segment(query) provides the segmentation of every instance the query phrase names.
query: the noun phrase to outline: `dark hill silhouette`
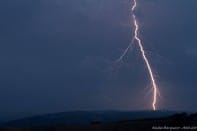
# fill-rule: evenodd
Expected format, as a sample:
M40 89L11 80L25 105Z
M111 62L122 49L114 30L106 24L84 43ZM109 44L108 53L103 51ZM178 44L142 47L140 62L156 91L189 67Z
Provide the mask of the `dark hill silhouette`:
M155 118L167 116L171 115L175 112L165 111L131 111L133 112L125 111L75 111L71 112L65 112L53 114L49 114L37 116L29 117L22 119L12 121L0 124L2 125L0 126L19 127L27 127L46 126L50 126L69 125L88 125L88 124L101 122L103 123L120 121L127 120L132 120L148 118Z
M41 116L37 116L9 122L1 125L1 130L4 131L16 131L14 130L21 131L62 131L147 131L155 129L156 130L163 129L167 130L174 129L178 130L187 129L197 130L197 114L192 114L180 113L172 114L173 112L160 111L154 112L149 111L139 112L119 112L109 111L107 112L70 112L54 114L50 114ZM73 123L65 123L71 121L80 117L80 121Z

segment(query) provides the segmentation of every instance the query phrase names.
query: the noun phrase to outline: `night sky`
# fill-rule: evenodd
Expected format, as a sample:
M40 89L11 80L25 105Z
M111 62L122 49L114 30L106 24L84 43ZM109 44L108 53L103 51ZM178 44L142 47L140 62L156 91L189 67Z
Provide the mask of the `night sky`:
M151 109L152 94L150 90L151 85L146 68L139 52L139 48L135 45L127 55L122 63L116 64L114 63L128 45L132 38L133 32L133 27L130 15L130 0L0 0L0 116L20 113L29 114L40 114L76 110L142 110ZM152 66L159 86L160 94L158 106L159 109L197 111L197 37L197 1L195 0L137 0L138 4L136 15L140 25L140 35L147 54Z

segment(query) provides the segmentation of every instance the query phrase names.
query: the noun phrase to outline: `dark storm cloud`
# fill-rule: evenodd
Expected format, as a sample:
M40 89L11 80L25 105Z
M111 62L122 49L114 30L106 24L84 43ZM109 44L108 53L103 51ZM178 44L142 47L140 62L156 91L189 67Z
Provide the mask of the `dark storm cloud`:
M13 112L26 112L39 113L52 112L76 109L95 109L103 107L100 99L103 95L100 88L105 88L102 84L105 80L110 65L116 55L114 49L118 47L117 44L122 42L122 40L125 36L121 33L124 32L119 25L122 17L119 2L114 3L111 1L64 1L60 0L54 1L37 0L35 1L25 0L13 1L11 0L7 1L1 1L1 19L0 23L1 29L0 44L0 66L1 78L0 87L1 91L0 100L2 104L0 110L3 114ZM128 43L126 39L125 45Z
M196 68L197 64L197 60L194 56L197 48L196 43L196 39L195 35L197 32L196 27L197 17L195 13L193 13L196 7L197 2L195 0L183 1L179 1L177 0L169 2L169 1L154 0L151 2L144 2L143 6L141 7L141 11L143 15L143 18L141 18L140 22L145 19L147 20L143 27L144 31L142 33L144 40L151 44L146 47L151 50L152 54L158 54L163 57L158 57L152 58L154 65L157 65L157 70L160 77L160 81L164 81L164 85L161 85L162 87L164 98L166 103L166 107L177 109L194 110L196 109L196 105L190 101L195 98L196 86L197 71ZM160 58L160 62L154 64L154 60Z
M0 101L1 105L0 112L25 112L40 113L70 110L97 109L131 109L131 110L148 108L150 96L147 85L150 85L147 73L136 46L128 55L122 65L114 65L114 62L119 56L130 41L132 32L132 28L129 24L129 7L128 0L121 1L117 0L79 0L75 1L69 0L20 0L16 1L12 0L2 0L0 3L0 72ZM196 58L195 50L197 49L195 36L196 32L196 24L197 18L194 12L197 4L195 0L184 1L156 0L147 1L139 0L139 7L136 12L142 29L141 36L150 56L152 64L158 77L159 83L162 86L163 96L167 98L161 107L172 109L197 109L197 105L193 105L188 102L192 99L189 96L195 97L196 75ZM175 95L178 88L180 91L179 95Z

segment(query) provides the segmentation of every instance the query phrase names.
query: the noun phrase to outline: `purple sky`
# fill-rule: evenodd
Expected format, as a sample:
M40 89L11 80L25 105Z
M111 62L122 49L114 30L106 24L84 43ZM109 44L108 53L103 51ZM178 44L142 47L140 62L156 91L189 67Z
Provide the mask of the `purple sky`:
M142 110L151 108L150 104L151 100L150 83L146 69L139 53L139 48L135 45L125 58L123 63L115 66L114 62L128 45L132 37L132 27L129 15L130 7L129 0L42 0L1 0L0 3L0 91L0 115L7 115L11 113L30 113L34 114L72 110L102 110L106 109L121 110ZM195 102L197 89L197 46L196 42L197 26L197 17L196 13L197 5L197 0L138 0L138 7L136 13L137 18L140 24L140 36L154 70L161 94L158 105L160 109L197 111L197 103Z

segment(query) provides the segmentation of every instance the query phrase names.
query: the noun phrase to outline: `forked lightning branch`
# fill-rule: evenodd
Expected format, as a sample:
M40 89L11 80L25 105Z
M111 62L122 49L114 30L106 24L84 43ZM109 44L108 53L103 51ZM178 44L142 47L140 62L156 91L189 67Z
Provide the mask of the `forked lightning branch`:
M129 50L131 48L132 44L136 43L139 46L141 55L143 60L144 60L145 65L147 68L148 73L150 78L153 91L153 92L152 109L155 110L158 108L156 107L157 101L157 97L158 87L156 83L156 82L152 69L151 65L148 58L146 54L143 46L142 41L139 36L139 30L140 30L138 21L137 20L135 13L136 7L137 9L137 4L136 0L133 0L133 3L131 8L132 12L132 18L134 25L134 36L132 37L132 41L122 54L117 61L117 62L122 61L122 60Z

